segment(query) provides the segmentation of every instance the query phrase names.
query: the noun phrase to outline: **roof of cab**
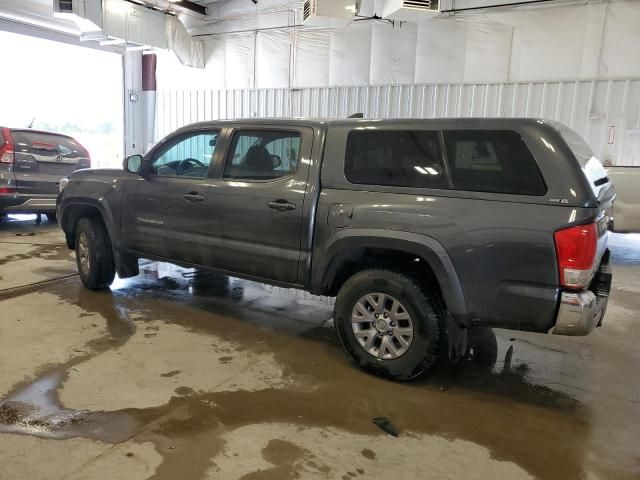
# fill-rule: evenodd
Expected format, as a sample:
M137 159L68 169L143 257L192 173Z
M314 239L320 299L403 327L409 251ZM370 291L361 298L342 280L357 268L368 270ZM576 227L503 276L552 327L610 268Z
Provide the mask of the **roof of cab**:
M386 118L382 119L354 118L305 118L287 117L285 118L254 118L231 120L216 120L200 122L184 126L180 130L188 128L227 125L295 125L312 127L321 126L354 127L373 124L380 125L421 125L430 124L449 127L461 124L467 126L476 126L489 125L503 128L535 123L543 125L551 126L549 121L538 118L501 118L483 117L435 118Z

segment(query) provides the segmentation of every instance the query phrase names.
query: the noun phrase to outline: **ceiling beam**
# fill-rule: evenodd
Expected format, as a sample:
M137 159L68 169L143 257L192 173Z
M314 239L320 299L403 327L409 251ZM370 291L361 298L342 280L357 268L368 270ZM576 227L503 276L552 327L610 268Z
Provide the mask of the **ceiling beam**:
M174 5L190 10L204 16L206 15L207 9L206 7L197 3L187 0L179 0L181 1L176 1Z

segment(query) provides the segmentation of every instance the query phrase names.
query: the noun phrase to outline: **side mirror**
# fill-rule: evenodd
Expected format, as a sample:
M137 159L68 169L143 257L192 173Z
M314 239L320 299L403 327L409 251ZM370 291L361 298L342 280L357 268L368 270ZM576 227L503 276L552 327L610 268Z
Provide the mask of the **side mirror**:
M123 163L123 169L128 172L138 174L139 171L142 164L143 159L141 155L137 154L126 157Z

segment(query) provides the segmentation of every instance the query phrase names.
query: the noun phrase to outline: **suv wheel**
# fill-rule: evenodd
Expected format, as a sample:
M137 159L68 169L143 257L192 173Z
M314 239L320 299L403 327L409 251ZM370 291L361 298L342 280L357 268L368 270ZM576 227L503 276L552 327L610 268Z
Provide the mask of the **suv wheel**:
M84 286L92 290L96 290L106 288L113 282L115 275L115 267L111 243L104 224L98 221L86 217L79 220L76 231L75 240L75 248L77 265L80 277Z
M408 380L418 376L435 366L438 362L442 342L445 337L442 327L443 315L433 297L413 278L403 273L384 270L365 270L354 275L343 285L337 296L335 310L335 325L341 344L353 362L366 371L398 380Z

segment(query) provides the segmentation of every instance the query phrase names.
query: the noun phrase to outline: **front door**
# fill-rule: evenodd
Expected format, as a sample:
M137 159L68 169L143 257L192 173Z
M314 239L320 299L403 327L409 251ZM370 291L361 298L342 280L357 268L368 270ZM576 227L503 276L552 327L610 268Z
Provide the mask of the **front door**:
M123 203L122 230L127 248L150 256L163 257L178 261L197 264L205 263L206 249L204 238L215 220L208 215L205 206L210 187L210 181L207 177L216 146L219 130L206 129L181 133L145 157L140 177L128 183Z
M208 200L208 208L219 220L219 224L211 229L209 239L211 244L212 266L247 275L289 283L296 283L301 251L303 213L313 136L312 130L307 128L277 128L265 127L257 129L236 129L230 139L229 146L220 178L214 181Z

